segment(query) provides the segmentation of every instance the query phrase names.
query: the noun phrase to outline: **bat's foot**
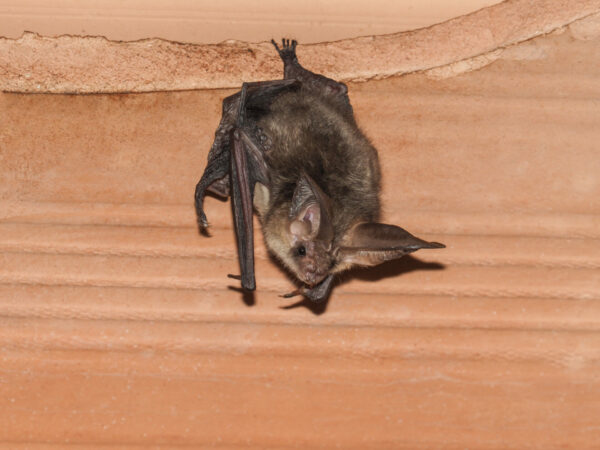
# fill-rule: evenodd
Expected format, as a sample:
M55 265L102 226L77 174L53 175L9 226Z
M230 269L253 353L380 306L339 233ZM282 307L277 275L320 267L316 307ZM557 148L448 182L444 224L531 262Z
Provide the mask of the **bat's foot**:
M275 47L284 63L294 62L297 61L296 53L296 49L297 41L295 40L290 41L289 39L282 39L282 45L281 50L276 42L272 38L271 42Z
M280 295L281 298L291 298L296 296L303 295L303 291L302 289L298 289L294 291L286 294Z
M229 278L241 281L242 287L242 289L246 292L250 292L255 290L256 288L254 279L248 280L245 281L241 275L227 274L228 278Z
M286 294L280 295L280 297L285 298L290 298L298 296L302 296L309 300L312 304L319 304L324 302L328 296L328 291L324 294L318 290L312 289L306 287L302 287L291 292Z

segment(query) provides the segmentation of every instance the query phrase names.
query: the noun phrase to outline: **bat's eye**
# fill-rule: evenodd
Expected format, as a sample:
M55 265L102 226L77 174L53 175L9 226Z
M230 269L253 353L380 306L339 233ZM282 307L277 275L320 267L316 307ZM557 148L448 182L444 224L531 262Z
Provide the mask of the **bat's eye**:
M305 256L306 254L306 248L303 246L298 246L296 250L298 256Z

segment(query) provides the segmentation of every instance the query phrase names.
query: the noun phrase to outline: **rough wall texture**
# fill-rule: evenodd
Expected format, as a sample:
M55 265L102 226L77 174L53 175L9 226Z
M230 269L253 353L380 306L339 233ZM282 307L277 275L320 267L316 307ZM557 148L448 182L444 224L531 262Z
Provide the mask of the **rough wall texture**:
M481 70L441 79L419 74L349 85L358 121L379 150L384 172L383 201L385 218L419 234L446 243L449 248L346 276L321 310L277 297L292 285L267 255L258 235L256 296L245 297L231 288L225 274L237 271L229 204L208 198L206 208L214 225L212 238L198 236L192 204L194 186L202 171L220 112L220 102L231 90L85 96L0 94L0 103L0 433L2 448L177 448L516 448L596 448L600 439L600 139L600 41L593 18L509 49Z
M235 41L216 45L192 45L153 39L125 43L107 40L101 37L69 37L47 38L28 33L19 39L0 39L0 90L13 92L94 93L141 92L215 88L237 88L243 82L280 78L281 64L270 43L250 44ZM600 11L600 0L510 0L434 26L409 32L380 36L371 36L299 47L298 54L308 68L338 80L353 81L382 78L441 67L461 61L453 69L472 70L496 59L503 48L561 28L574 21L594 15Z
M500 2L500 0L403 0L399 1L379 0L330 0L326 2L317 0L264 0L258 1L236 0L145 0L104 0L97 2L74 0L47 1L31 0L0 0L0 28L4 37L18 38L26 31L35 31L43 36L76 35L103 36L116 41L131 41L156 37L179 42L203 44L214 44L233 39L248 42L262 42L283 34L299 39L303 44L335 41L358 36L381 35L427 27Z

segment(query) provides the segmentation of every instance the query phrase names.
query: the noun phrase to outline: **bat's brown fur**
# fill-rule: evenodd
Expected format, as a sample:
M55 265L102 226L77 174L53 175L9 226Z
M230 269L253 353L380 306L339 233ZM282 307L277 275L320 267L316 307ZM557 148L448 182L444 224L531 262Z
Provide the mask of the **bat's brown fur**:
M329 295L334 275L354 265L375 265L423 248L442 248L442 244L423 241L397 226L378 223L379 213L380 171L377 152L356 124L345 85L304 69L298 62L295 52L296 42L284 41L282 50L274 43L284 63L284 80L245 84L240 92L224 100L222 117L204 174L196 188L196 205L200 225L205 228L208 222L201 205L207 188L221 195L232 195L240 261L242 286L254 290L252 214L250 207L252 201L259 214L267 247L307 286L288 295L302 294L314 301L321 301Z
M357 223L377 221L380 209L379 199L380 173L377 152L353 121L346 118L327 99L301 90L280 95L273 103L270 112L259 120L258 124L271 141L270 150L266 152L265 158L270 169L271 178L269 205L261 217L262 229L268 245L279 258L296 273L295 266L290 257L290 244L286 236L292 197L301 172L309 175L331 199L332 219L334 234L333 247L341 246L351 227ZM336 272L336 267L331 267L330 272Z

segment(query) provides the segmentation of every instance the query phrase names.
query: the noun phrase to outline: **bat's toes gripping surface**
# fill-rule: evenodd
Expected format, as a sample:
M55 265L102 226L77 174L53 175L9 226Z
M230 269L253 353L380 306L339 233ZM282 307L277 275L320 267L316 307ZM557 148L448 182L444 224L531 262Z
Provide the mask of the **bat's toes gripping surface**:
M300 290L295 290L295 291L288 293L284 294L280 294L279 297L284 298L291 298L297 296L302 295L302 291Z
M282 41L282 46L280 49L274 39L271 40L271 42L274 46L278 52L281 58L284 62L289 61L293 61L297 60L295 51L296 49L297 41L283 38Z

